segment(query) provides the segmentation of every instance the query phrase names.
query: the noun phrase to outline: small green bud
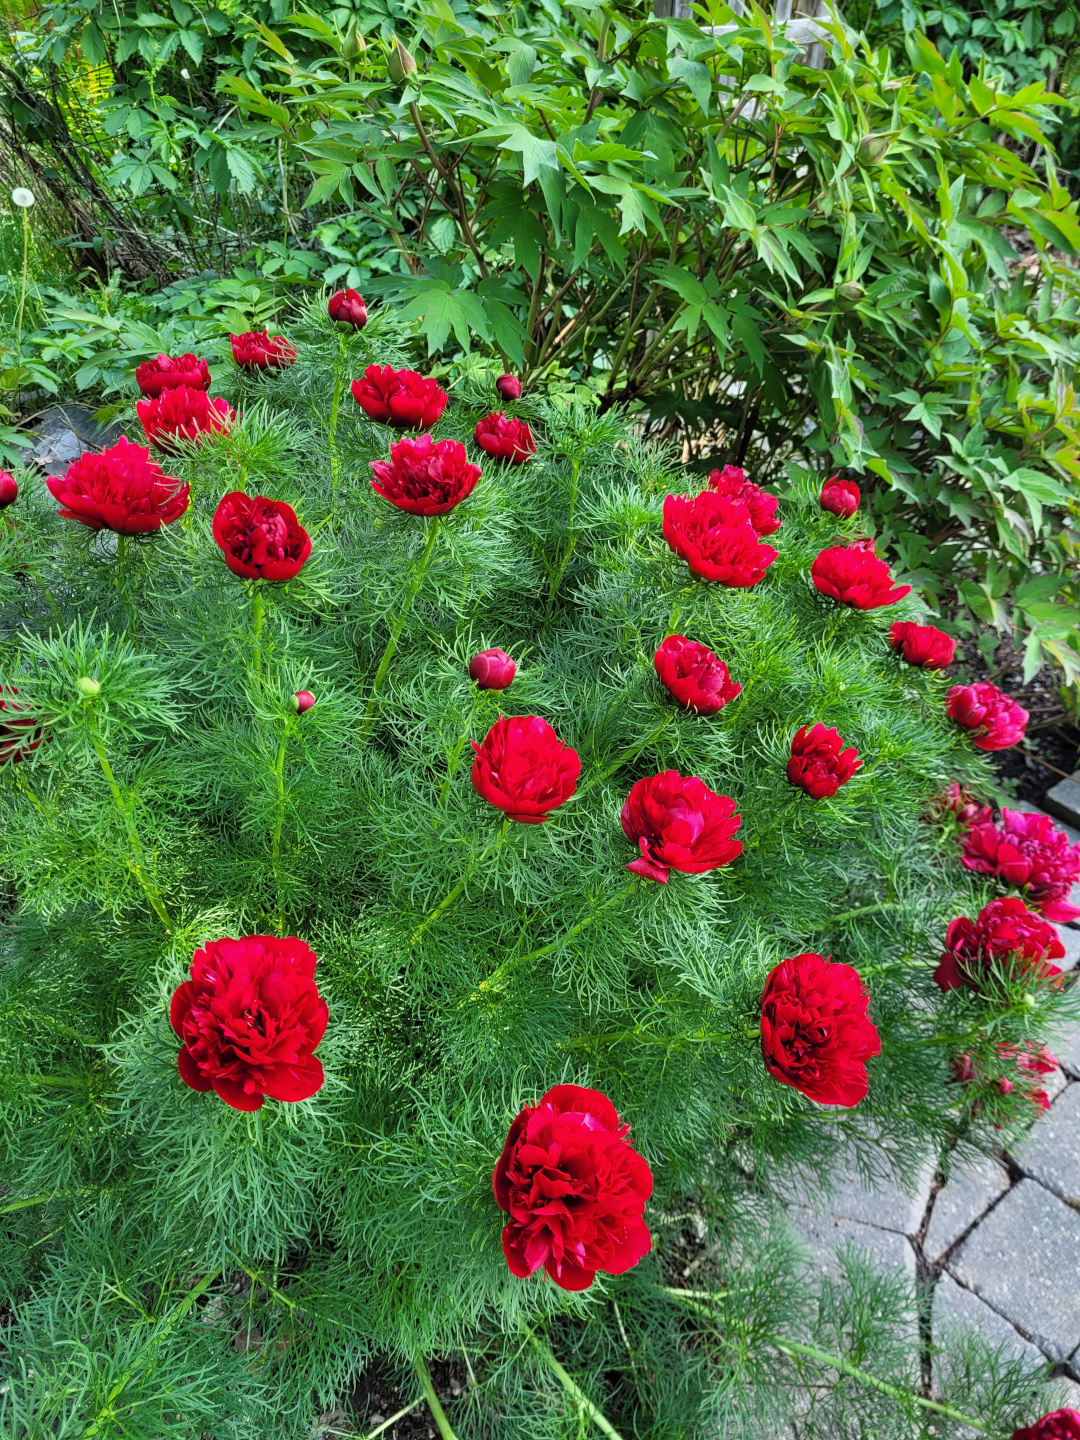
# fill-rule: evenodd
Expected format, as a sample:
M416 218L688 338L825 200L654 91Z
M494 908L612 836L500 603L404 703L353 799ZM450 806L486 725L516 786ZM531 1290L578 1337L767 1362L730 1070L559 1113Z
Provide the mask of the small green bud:
M865 294L865 287L857 281L845 281L838 285L836 289L838 296L850 302L855 303L862 299Z
M1022 1005L1027 1008L1033 1008L1036 1004L1035 996L1031 992L1026 992L1021 998Z
M100 685L98 681L90 677L85 676L78 679L76 687L82 697L87 698L92 698L98 695L100 691Z
M342 41L341 50L342 57L349 61L355 60L367 48L363 37L359 32L355 21L353 21L346 31Z
M393 45L388 60L388 72L391 79L396 83L401 84L407 75L414 73L417 69L417 64L415 59L395 36L393 40Z
M879 165L884 159L892 145L894 136L889 132L871 132L862 138L858 146L857 157L859 163L870 166Z

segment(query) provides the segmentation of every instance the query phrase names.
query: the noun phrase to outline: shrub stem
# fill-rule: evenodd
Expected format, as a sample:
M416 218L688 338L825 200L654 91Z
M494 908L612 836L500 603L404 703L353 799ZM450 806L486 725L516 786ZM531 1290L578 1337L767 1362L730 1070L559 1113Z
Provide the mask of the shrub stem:
M560 1382L578 1406L610 1440L622 1440L621 1436L595 1404L576 1383L546 1345L541 1342L531 1330L525 1330L535 1351Z
M418 1351L414 1357L414 1368L420 1381L430 1411L443 1440L458 1440L455 1435L436 1393L426 1365Z
M291 728L291 719L287 717L273 769L276 785L276 817L272 840L272 864L274 872L278 909L278 936L285 936L285 910L280 869L280 849L285 807L284 772L288 740Z
M442 915L459 897L476 869L492 857L506 840L512 823L508 817L503 822L497 834L487 848L470 862L463 877L440 903L421 923L413 934L411 943L416 944L424 933L436 923Z
M261 683L262 677L262 664L261 635L264 623L264 603L260 584L257 580L253 585L252 598L253 644L252 663L255 676Z

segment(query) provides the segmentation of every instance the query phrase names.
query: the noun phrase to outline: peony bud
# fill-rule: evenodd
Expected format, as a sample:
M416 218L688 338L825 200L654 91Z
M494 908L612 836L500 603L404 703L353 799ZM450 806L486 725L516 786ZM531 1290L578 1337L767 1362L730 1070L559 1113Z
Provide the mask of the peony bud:
M415 59L395 36L393 40L393 45L388 58L388 74L395 83L401 84L407 75L414 73L417 69L417 64Z
M496 388L501 397L506 400L516 400L520 398L522 393L522 385L519 378L509 373L504 373L498 377L495 383Z
M850 518L858 509L861 499L860 489L855 482L843 479L835 475L825 481L819 499L821 508L841 518Z
M1021 999L1022 1005L1026 1008L1034 1008L1036 1004L1035 996L1029 992L1025 992Z
M889 132L871 132L862 138L858 146L857 157L859 163L870 166L879 165L884 159L892 145L894 136Z
M18 495L18 486L12 475L8 471L0 470L0 509L6 508L16 500Z
M316 702L313 694L305 689L294 694L291 700L292 707L296 713L302 714L314 706Z
M516 663L505 651L496 648L479 652L470 660L468 669L470 677L481 690L504 690L512 684L516 674Z
M358 56L366 50L366 44L364 38L359 32L355 20L348 27L342 40L341 49L342 57L349 61L355 60Z
M366 303L355 289L335 291L328 301L328 314L331 320L342 326L360 329L367 325L368 315Z
M87 698L92 698L98 695L100 691L100 685L98 681L90 677L83 676L77 682L76 687L82 697Z
M857 281L844 281L836 287L836 292L839 297L853 303L860 301L865 296L865 287Z

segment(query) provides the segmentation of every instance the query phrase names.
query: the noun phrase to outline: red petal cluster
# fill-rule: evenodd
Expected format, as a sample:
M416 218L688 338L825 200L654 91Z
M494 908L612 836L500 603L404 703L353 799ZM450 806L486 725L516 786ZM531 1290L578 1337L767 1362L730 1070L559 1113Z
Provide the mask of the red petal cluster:
M30 716L24 715L24 707L13 698L20 692L14 686L0 686L0 766L12 762L21 761L38 748L43 737L43 728Z
M1056 829L1048 816L1002 808L1000 826L994 825L987 810L971 825L962 842L962 864L975 872L994 876L1025 891L1028 902L1048 920L1063 924L1080 917L1080 910L1067 900L1073 886L1080 878L1080 844L1072 845L1064 832Z
M500 691L509 687L516 676L516 663L503 649L494 648L477 653L469 662L468 673L479 689Z
M398 508L409 513L422 516L441 515L451 510L471 493L482 473L480 467L469 462L464 445L453 439L434 440L430 435L424 434L415 439L405 437L390 447L390 461L369 462L376 478L371 482L373 490Z
M502 716L491 728L482 744L470 741L476 755L471 772L472 783L478 794L491 805L504 811L509 819L528 824L542 823L574 793L581 766L577 752L561 741L552 727L539 716L509 717Z
M511 1216L502 1237L504 1255L512 1274L525 1279L543 1266L550 1278L564 1290L579 1291L590 1287L598 1271L618 1275L633 1267L651 1249L651 1236L642 1216L653 1186L650 1168L627 1138L629 1127L621 1123L613 1103L601 1092L572 1085L558 1085L547 1091L535 1107L526 1107L513 1122L492 1177L497 1205Z
M1023 738L1029 716L1028 712L990 682L980 682L969 686L953 686L946 696L946 704L949 715L961 727L972 732L974 746L987 751L996 751L1015 745Z
M667 495L663 509L663 534L671 549L686 561L692 572L705 579L731 587L746 588L757 584L777 557L778 551L759 540L746 506L706 489L696 497Z
M499 394L504 400L513 401L519 399L522 393L522 385L519 378L509 373L504 373L497 378L495 385Z
M821 508L841 518L849 518L855 514L861 501L861 492L859 486L854 482L835 475L825 481L820 493L819 502Z
M188 353L177 358L161 354L139 365L135 371L135 380L143 396L158 397L163 391L180 387L206 391L210 386L210 374L207 361Z
M1080 1411L1066 1407L1044 1415L1032 1425L1015 1430L1010 1440L1080 1440Z
M764 537L776 532L783 522L776 514L778 498L747 480L743 468L727 464L722 469L715 469L708 474L707 483L713 492L745 506L754 529L759 536Z
M238 939L222 938L193 953L190 979L182 983L173 994L170 1011L171 1026L183 1044L178 1056L178 1071L187 1085L199 1092L213 1091L230 1106L241 1111L258 1111L267 1097L288 1103L307 1099L319 1090L324 1080L323 1067L313 1053L322 1038L328 1022L328 1010L315 985L316 955L299 938L256 935Z
M934 974L934 980L944 992L962 986L978 990L984 975L994 965L1010 965L1019 972L1048 979L1061 973L1059 968L1045 962L1064 957L1065 950L1054 926L1014 896L994 900L984 907L975 921L965 916L954 919L948 927L945 941L946 949Z
M494 412L477 422L474 432L474 440L486 453L514 464L523 464L535 454L536 448L533 435L527 423L516 418L506 416L504 412Z
M181 386L136 404L136 410L148 441L160 450L169 451L176 439L199 441L207 434L229 430L236 414L223 397L208 397L204 391Z
M787 777L791 784L804 790L814 800L832 797L863 763L856 748L843 749L844 743L836 730L817 723L810 729L803 727L793 736L791 755L787 765Z
M961 828L967 828L974 824L992 823L992 810L976 799L972 792L958 782L953 780L946 788L928 807L927 818L939 822L951 815Z
M774 1078L797 1089L818 1104L854 1107L864 1098L869 1087L865 1063L882 1049L877 1031L867 1014L869 1000L857 971L846 965L833 962L812 951L782 961L770 972L761 998L761 1039L764 1064Z
M704 716L714 715L741 692L741 686L731 680L726 665L704 645L680 635L670 635L654 653L654 665L658 678L680 704Z
M742 842L732 838L742 823L733 798L715 793L698 777L684 777L673 769L636 781L624 803L620 818L625 835L638 846L641 855L625 867L639 876L667 884L671 869L694 875L721 867L736 859L743 849Z
M335 291L328 301L328 315L332 321L359 329L365 328L368 320L368 310L364 300L355 289Z
M811 578L818 591L840 603L862 610L869 610L896 603L910 593L911 586L895 586L887 563L875 556L872 539L866 539L847 546L828 547L819 553L811 565Z
M1047 1093L1033 1082L1032 1077L1052 1073L1058 1068L1057 1060L1044 1048L1031 1045L1019 1049L1005 1042L999 1042L995 1047L1004 1062L1013 1064L1022 1096L1039 1112L1048 1110L1051 1104ZM1008 1095L1015 1089L1014 1081L1007 1076L988 1077L981 1073L969 1054L952 1057L950 1062L953 1083L972 1084L978 1089L991 1085L1002 1095ZM977 1096L967 1102L973 1115L978 1115L984 1102Z
M351 383L351 392L355 400L372 420L399 428L427 430L441 417L449 397L433 377L423 377L412 369L396 370L389 366L370 365L360 378Z
M944 669L952 663L957 643L948 635L935 627L911 622L894 622L890 629L890 643L903 660L911 665L929 669Z
M63 476L47 476L46 485L61 507L59 514L93 529L109 529L119 534L130 535L155 531L180 517L189 505L189 486L163 473L160 465L149 459L149 448L131 443L122 435L114 445L96 453L85 453L71 465Z
M283 368L293 364L298 353L295 348L284 336L272 336L265 330L261 332L248 332L238 335L229 335L234 362L241 368L263 370L270 368Z
M212 532L228 567L235 574L246 579L261 579L277 583L289 582L298 574L311 552L311 538L300 524L294 510L286 503L238 492L228 492L221 500L213 517Z
M18 486L13 476L5 470L0 470L0 509L5 509L17 499L18 493Z

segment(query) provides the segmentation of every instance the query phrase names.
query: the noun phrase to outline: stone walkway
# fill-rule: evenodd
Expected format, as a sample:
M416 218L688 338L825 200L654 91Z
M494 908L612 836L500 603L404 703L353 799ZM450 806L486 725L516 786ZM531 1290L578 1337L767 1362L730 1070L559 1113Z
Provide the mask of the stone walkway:
M1049 1047L1061 1068L1043 1078L1052 1108L1032 1126L1023 1146L1010 1153L988 1154L969 1168L920 1176L912 1198L893 1185L866 1191L855 1174L849 1174L822 1214L795 1204L789 1213L813 1257L827 1273L838 1274L836 1250L850 1244L871 1251L883 1264L901 1266L915 1280L931 1287L930 1327L935 1343L952 1327L977 1325L992 1344L1005 1346L1034 1363L1051 1364L1065 1403L1080 1409L1080 1024L1062 1030ZM1061 968L1080 969L1080 924L1058 927L1067 952ZM1064 824L1059 803L1054 824L1066 829L1073 843L1080 842L1080 831ZM1070 783L1073 793L1080 800L1080 774ZM1075 886L1071 901L1080 906L1080 885Z

